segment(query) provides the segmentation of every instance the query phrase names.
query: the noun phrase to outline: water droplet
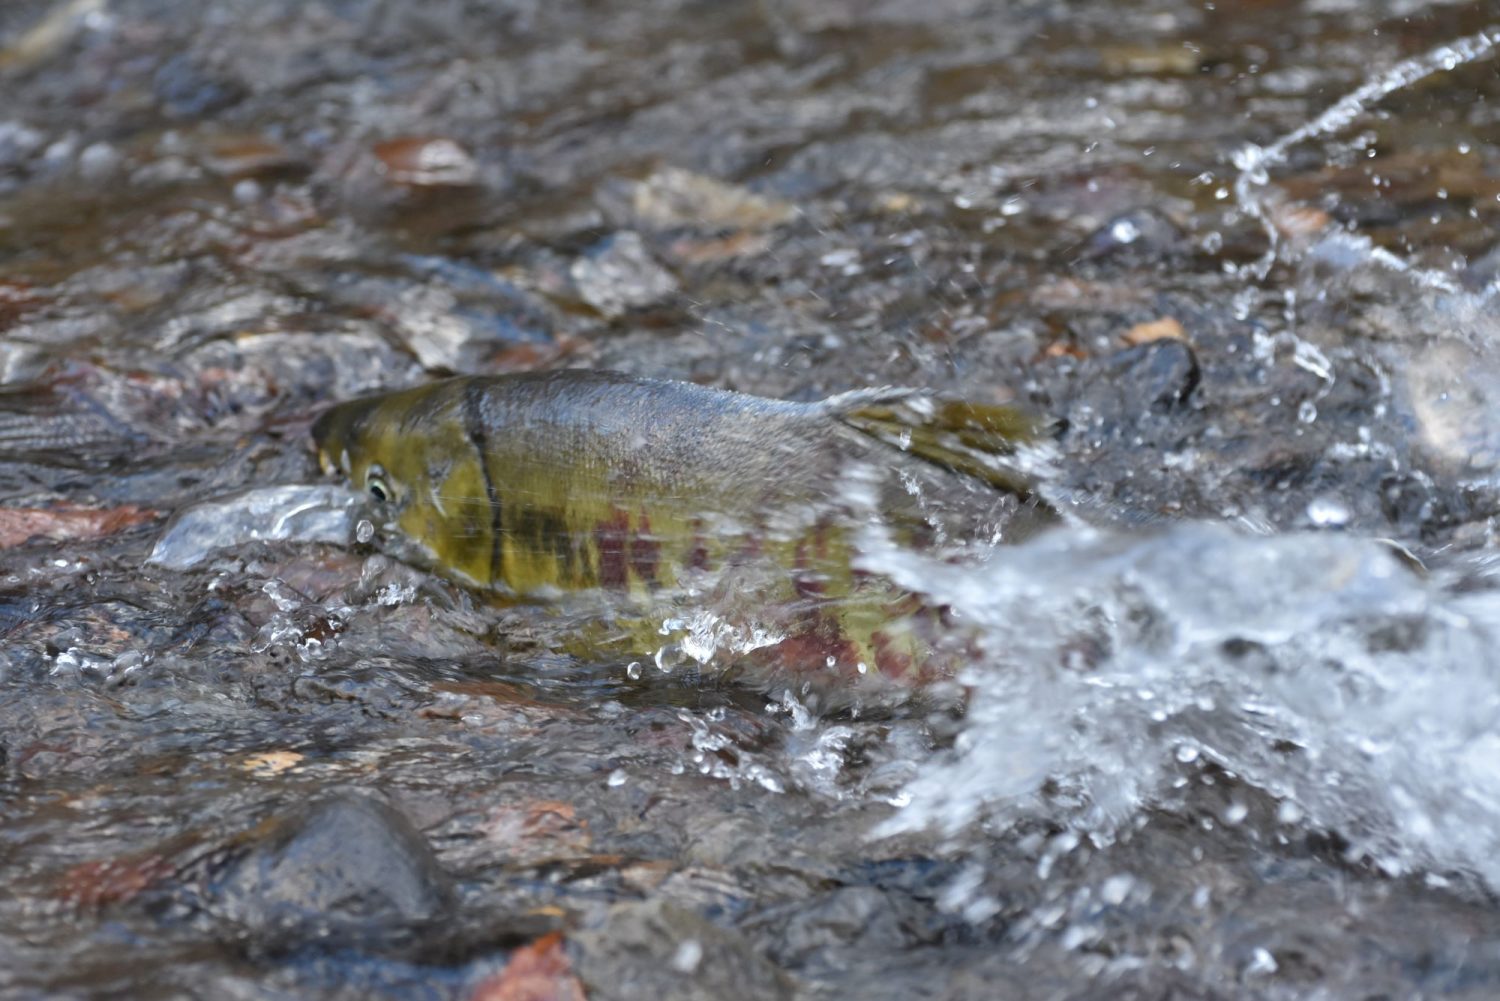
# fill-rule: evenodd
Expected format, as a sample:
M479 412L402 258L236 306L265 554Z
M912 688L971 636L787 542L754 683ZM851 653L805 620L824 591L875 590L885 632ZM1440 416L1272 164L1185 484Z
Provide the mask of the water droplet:
M1129 219L1120 219L1111 226L1109 232L1111 237L1120 244L1130 244L1136 241L1141 235L1139 227Z
M607 785L612 788L616 788L624 785L627 780L627 773L622 769L616 769L610 773L607 779Z
M626 674L632 680L637 680L641 677L642 669L640 662L636 661L631 661L626 668Z
M1196 747L1184 744L1178 747L1175 756L1178 762L1186 764L1191 763L1197 760L1199 756L1199 751Z
M1339 527L1347 524L1351 517L1351 512L1343 502L1335 497L1325 495L1314 498L1307 506L1306 513L1309 521L1316 527Z
M355 534L357 542L361 544L367 544L373 539L375 532L373 524L369 519L361 519L357 524Z
M1106 879L1100 888L1100 897L1108 904L1115 906L1122 904L1127 898L1134 883L1133 877L1127 874L1117 874Z
M1246 976L1268 975L1277 972L1279 966L1269 951L1264 948L1255 948L1251 960L1247 965L1244 972Z
M1242 802L1234 801L1224 811L1222 819L1227 826L1235 826L1244 821L1248 815L1248 807Z
M671 965L673 969L682 974L691 974L695 972L701 961L703 953L702 947L696 939L687 939L680 943L671 960Z
M1301 423L1308 424L1314 423L1317 418L1317 409L1315 404L1309 400L1304 400L1299 404L1298 411L1298 418Z

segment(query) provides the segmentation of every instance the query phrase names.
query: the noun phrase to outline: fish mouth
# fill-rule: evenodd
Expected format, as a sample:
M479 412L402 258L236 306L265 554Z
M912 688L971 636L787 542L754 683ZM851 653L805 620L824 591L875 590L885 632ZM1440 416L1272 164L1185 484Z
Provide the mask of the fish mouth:
M318 416L311 427L311 435L323 472L329 474L340 472L347 476L351 473L350 447L362 439L371 416L379 403L378 397L345 402L331 407Z

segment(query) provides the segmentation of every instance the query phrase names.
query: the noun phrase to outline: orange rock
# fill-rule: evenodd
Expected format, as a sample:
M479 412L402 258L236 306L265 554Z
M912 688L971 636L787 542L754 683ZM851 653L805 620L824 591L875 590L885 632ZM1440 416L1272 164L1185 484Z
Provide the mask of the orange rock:
M1075 344L1059 341L1050 344L1043 350L1042 357L1047 358L1069 357L1082 360L1089 357L1088 353Z
M1187 340L1186 332L1178 320L1171 317L1164 317L1156 320L1137 324L1125 332L1121 338L1128 344L1134 346L1162 339Z
M1320 209L1310 206L1297 204L1287 205L1274 206L1270 215L1272 224L1283 237L1292 238L1305 238L1315 236L1325 231L1331 223L1331 217Z
M470 997L470 1001L585 1001L586 996L581 983L572 973L570 964L562 947L561 933L552 933L516 950L505 968L481 981Z

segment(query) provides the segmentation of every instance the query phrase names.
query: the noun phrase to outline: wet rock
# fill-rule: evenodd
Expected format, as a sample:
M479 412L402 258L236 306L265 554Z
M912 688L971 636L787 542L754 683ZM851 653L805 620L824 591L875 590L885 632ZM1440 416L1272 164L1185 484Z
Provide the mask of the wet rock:
M95 142L82 149L78 157L78 171L85 180L95 183L100 183L106 180L120 168L123 158L119 151L107 142Z
M93 909L128 902L173 874L174 867L171 861L157 854L87 862L72 866L63 876L58 891L59 898L84 909Z
M1100 380L1114 400L1122 416L1147 408L1152 409L1169 409L1186 403L1200 382L1200 368L1192 347L1184 341L1168 337L1148 341L1121 351L1104 360Z
M343 792L279 819L208 888L208 909L258 946L274 948L296 947L314 942L361 947L396 939L450 916L454 903L454 886L421 833L398 810L370 796Z
M1183 251L1187 244L1186 236L1180 227L1163 213L1153 208L1140 208L1118 215L1108 221L1085 240L1080 257L1084 261L1108 260L1114 262L1130 264L1149 263Z
M758 923L769 923L777 928L772 947L772 954L778 962L793 968L801 967L820 954L827 961L837 962L830 954L842 949L896 950L911 947L913 939L904 926L903 916L889 895L874 886L842 887L824 895L811 904L801 902L762 916Z
M1500 244L1497 244L1470 262L1460 278L1467 289L1477 292L1493 288L1500 280Z
M200 564L220 549L238 547L254 541L290 541L346 544L351 540L361 497L341 487L289 485L250 489L228 497L206 501L181 511L171 519L146 562L181 571Z
M156 512L128 505L110 509L95 509L68 507L47 509L0 508L0 548L16 546L38 537L56 541L70 539L93 539L113 534L154 519Z
M103 0L68 0L51 5L44 15L13 39L5 39L5 44L0 49L0 70L24 72L46 63L68 46L85 26L91 16L97 16L104 6Z
M1128 345L1135 346L1166 338L1186 341L1186 334L1180 322L1170 316L1159 319L1136 324L1123 334L1122 338Z
M583 986L573 974L559 934L553 933L515 951L504 969L482 981L470 996L469 1001L586 1001Z
M543 800L527 803L509 803L500 805L491 810L482 827L484 842L495 845L510 864L533 864L585 856L592 844L587 822L578 817L572 804L558 801Z
M654 998L658 1001L695 1001L705 998L745 998L768 999L793 997L789 978L738 934L714 925L694 913L655 900L617 905L608 911L601 925L574 934L574 967L593 1000Z
M1402 351L1398 389L1414 419L1419 440L1428 456L1449 471L1489 471L1500 465L1500 438L1493 418L1500 395L1500 376L1496 376L1494 359L1489 351L1473 347L1454 339L1427 343Z
M628 230L607 238L573 263L570 274L581 299L608 318L618 318L631 310L657 304L677 291L677 280L651 256L639 234Z
M471 154L456 141L442 137L402 137L375 144L373 151L383 173L395 184L420 188L447 187L465 187L475 184L479 178L479 167Z
M401 290L385 304L391 321L422 366L430 371L471 372L485 369L503 349L523 344L545 346L550 342L551 322L535 298L497 275L456 260L412 255L402 261L425 281Z
M137 380L90 366L64 366L60 371L50 366L30 385L14 387L0 399L0 455L36 458L61 465L83 464L93 457L130 455L154 438L142 425L155 423L159 432L170 408L170 390L163 392L167 379L150 386L151 380Z
M156 74L153 82L156 96L171 114L184 118L196 118L220 111L239 101L244 95L243 88L235 81L217 76L201 64L190 54L182 53L168 60Z
M414 380L420 372L399 349L372 331L271 332L251 330L209 340L182 356L182 369L193 376L185 402L197 418L207 425L220 425L228 421L252 423L273 407L308 405L327 397L344 398Z
M296 153L280 142L259 135L223 136L211 143L201 157L203 165L214 174L231 179L263 177L306 166Z
M1175 44L1163 45L1119 45L1104 46L1100 51L1101 64L1107 73L1122 75L1151 75L1155 76L1190 75L1198 73L1203 57L1196 47L1187 47Z
M600 199L605 210L620 221L657 229L689 228L708 231L770 229L792 220L797 214L795 207L786 202L761 196L745 188L676 167L668 167L635 184L602 191Z

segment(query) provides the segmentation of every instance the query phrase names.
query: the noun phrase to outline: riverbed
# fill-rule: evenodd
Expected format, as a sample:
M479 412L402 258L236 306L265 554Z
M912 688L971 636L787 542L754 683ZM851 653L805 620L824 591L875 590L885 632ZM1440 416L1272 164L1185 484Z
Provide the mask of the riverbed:
M1499 994L1500 448L1500 9L1449 0L1099 0L640 0L631 4L348 0L26 0L0 10L0 876L0 997L312 998L1491 998ZM399 558L314 460L308 428L331 402L442 378L572 367L612 369L799 401L894 384L1035 414L1050 430L1027 472L1062 519L1057 529L955 561L871 531L858 565L942 608L962 665L963 709L922 698L872 709L743 683L727 645L591 656L555 642L566 614L544 604L495 604Z

